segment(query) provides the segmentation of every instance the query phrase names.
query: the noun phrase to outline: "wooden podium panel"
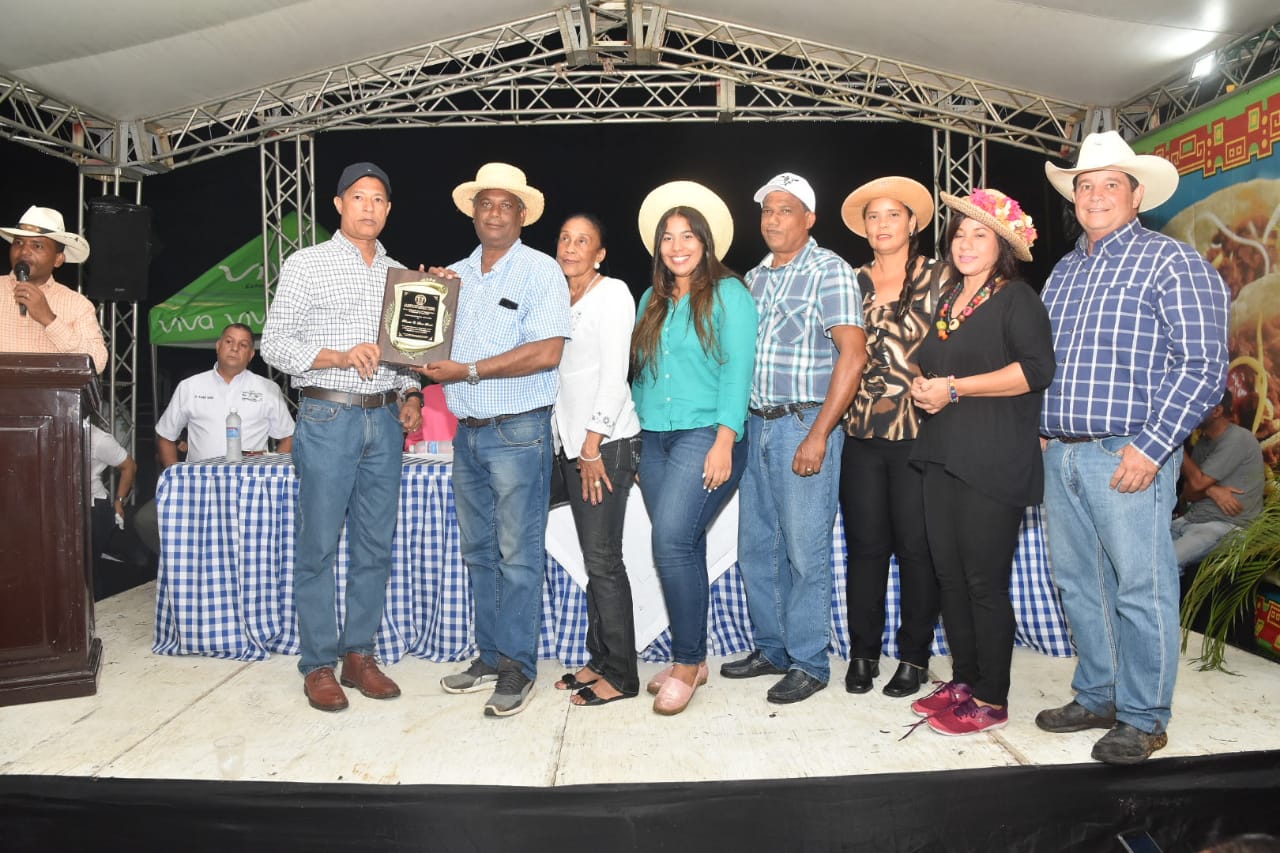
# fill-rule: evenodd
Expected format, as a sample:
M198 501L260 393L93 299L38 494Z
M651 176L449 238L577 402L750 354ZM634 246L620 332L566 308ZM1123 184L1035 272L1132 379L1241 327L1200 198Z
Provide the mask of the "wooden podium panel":
M88 355L0 354L0 558L0 706L94 694L101 661L101 643L94 634L89 482L90 468L88 416L97 407L98 391Z

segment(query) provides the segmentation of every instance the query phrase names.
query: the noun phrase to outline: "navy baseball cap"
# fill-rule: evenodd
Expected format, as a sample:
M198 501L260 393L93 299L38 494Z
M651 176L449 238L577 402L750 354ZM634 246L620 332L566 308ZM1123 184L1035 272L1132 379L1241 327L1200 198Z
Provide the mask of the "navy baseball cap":
M391 183L385 171L375 164L370 162L359 162L347 166L342 172L337 184L336 195L340 196L353 184L364 177L374 177L380 180L383 184L388 197L392 194Z

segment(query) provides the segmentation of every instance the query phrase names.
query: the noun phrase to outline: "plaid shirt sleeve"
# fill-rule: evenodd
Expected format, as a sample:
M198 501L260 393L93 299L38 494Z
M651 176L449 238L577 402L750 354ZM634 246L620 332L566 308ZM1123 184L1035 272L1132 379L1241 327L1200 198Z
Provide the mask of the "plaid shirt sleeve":
M1227 329L1230 296L1227 287L1215 269L1189 246L1178 244L1179 250L1156 272L1155 311L1167 343L1167 355L1163 378L1153 393L1146 422L1134 442L1135 449L1162 466L1220 397L1224 389L1228 362Z

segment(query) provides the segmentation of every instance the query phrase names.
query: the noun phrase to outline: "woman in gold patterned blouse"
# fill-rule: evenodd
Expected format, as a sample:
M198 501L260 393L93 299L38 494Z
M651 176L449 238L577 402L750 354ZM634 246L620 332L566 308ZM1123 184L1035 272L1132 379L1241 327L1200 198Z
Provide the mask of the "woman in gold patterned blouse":
M856 271L862 295L869 358L847 421L848 439L843 450L840 495L847 549L847 602L851 649L845 688L851 693L869 692L879 671L890 555L896 554L899 566L901 621L896 635L900 664L882 691L892 697L911 696L926 682L930 648L939 611L939 595L926 537L920 472L907 463L920 424L908 390L916 373L916 352L928 331L943 285L944 265L919 255L918 232L932 220L932 194L918 182L904 177L883 177L855 189L842 204L842 218L849 230L868 239L874 259Z

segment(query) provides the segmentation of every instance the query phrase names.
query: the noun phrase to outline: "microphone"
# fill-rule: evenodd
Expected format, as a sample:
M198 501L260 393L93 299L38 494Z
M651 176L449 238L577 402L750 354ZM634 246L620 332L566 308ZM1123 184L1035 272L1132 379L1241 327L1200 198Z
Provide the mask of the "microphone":
M15 277L18 282L28 282L30 274L30 269L27 262L21 261L14 266L13 271ZM19 307L20 315L27 316L27 305L19 303Z

